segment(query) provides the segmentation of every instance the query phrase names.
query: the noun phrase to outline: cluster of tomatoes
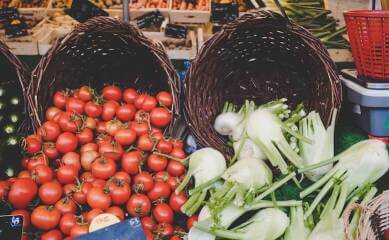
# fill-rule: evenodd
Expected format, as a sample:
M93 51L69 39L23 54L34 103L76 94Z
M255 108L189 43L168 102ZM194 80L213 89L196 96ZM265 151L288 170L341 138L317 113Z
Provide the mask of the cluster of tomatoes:
M71 239L88 233L90 224L94 217L102 213L110 213L122 220L128 217L140 217L147 239L164 239L175 240L182 239L197 217L186 219L181 212L181 207L187 200L185 193L175 194L175 190L186 173L186 155L183 149L183 142L178 139L166 138L162 130L172 123L171 107L174 101L170 93L163 91L154 96L139 93L131 88L122 91L118 86L110 85L103 88L101 94L87 86L71 91L59 91L55 93L52 106L46 110L46 119L36 133L25 138L24 145L27 157L22 160L23 170L16 177L0 182L0 199L8 201L14 210L11 214L22 214L24 218L24 231L29 232L38 232L41 240ZM23 239L29 239L29 235L25 234Z

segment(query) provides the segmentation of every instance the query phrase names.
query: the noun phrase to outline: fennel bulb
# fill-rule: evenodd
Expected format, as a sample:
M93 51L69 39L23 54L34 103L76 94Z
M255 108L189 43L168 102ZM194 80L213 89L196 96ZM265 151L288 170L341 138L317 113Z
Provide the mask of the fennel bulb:
M191 154L189 158L189 166L188 171L185 177L181 183L177 188L175 193L178 193L183 190L193 175L195 182L195 187L192 191L192 195L188 200L182 207L182 212L190 216L194 214L201 206L206 196L208 190L220 177L226 169L226 162L224 156L218 151L212 148L203 148Z
M389 158L385 143L378 140L365 140L354 145L342 153L330 160L317 164L311 166L301 170L301 172L314 168L323 166L323 164L331 163L338 160L337 164L318 181L300 193L300 197L303 198L307 196L319 188L324 186L318 194L305 214L305 218L309 216L331 188L335 185L335 181L332 179L341 179L340 190L340 196L345 199L351 193L359 190L367 185L375 182L387 172L389 168Z
M217 132L222 135L232 135L234 129L236 129L239 124L239 123L243 121L243 116L237 113L231 112L225 112L218 115L215 120L214 127Z
M326 129L318 113L314 111L309 113L308 116L301 120L299 129L301 134L305 137L313 140L315 142L311 144L301 141L300 142L300 154L303 161L303 166L308 166L333 158L334 154L334 137L336 114L336 110L335 110L332 117L332 121L329 127ZM322 167L305 172L305 176L312 181L316 181L331 169L333 165L327 165Z
M198 223L194 225L201 230L212 233L217 237L229 239L242 240L274 240L282 236L289 224L289 219L287 215L282 211L278 209L274 208L266 208L258 212L246 222L236 228L232 230L218 229L211 230L207 228Z
M301 206L297 206L299 207L291 207L290 212L290 216L291 222L288 228L285 233L284 240L307 240L308 236L311 232L309 228L305 225L303 207Z
M259 146L273 166L277 166L284 175L288 172L288 167L282 155L286 156L296 167L300 168L303 166L301 158L290 146L284 135L284 131L299 139L306 142L311 143L311 141L293 130L279 119L273 112L265 107L260 107L252 113L251 113L247 120L246 133L251 140Z

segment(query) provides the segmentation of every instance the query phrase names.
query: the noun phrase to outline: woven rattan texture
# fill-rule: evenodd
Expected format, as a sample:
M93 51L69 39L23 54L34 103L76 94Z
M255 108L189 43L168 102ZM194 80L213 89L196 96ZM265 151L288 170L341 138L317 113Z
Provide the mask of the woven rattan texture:
M127 23L108 17L95 17L79 25L70 33L63 38L58 40L40 62L33 72L32 80L29 88L31 105L30 112L35 122L35 127L39 126L44 115L45 110L51 103L51 98L55 91L66 88L73 89L85 85L89 85L94 88L100 89L105 85L113 83L125 88L132 87L151 94L164 90L172 92L174 104L173 111L176 116L179 112L179 82L178 77L163 47L147 38L136 28Z
M293 105L303 102L309 110L315 109L320 113L325 123L328 124L334 108L339 108L342 100L340 81L336 72L335 66L322 43L306 30L289 21L280 15L270 11L257 11L251 12L228 24L224 28L205 43L192 65L186 78L185 92L185 115L192 132L197 138L200 144L213 147L226 153L225 145L226 139L217 134L213 128L214 119L220 112L225 100L240 105L247 99L253 100L257 103L262 103L279 98L287 97Z

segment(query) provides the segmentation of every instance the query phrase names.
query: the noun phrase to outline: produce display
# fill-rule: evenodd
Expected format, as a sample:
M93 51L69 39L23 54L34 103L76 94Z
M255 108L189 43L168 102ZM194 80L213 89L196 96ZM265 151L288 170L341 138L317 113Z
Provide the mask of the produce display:
M137 9L142 8L168 8L168 1L166 0L149 0L151 1L145 0L138 0L140 1L135 0L131 3L130 7L133 8Z
M23 8L33 8L42 7L46 7L49 1L50 0L33 0L29 1L19 0L2 0L0 3L0 8L8 7Z
M334 133L336 110L334 111L331 125L327 129L316 112L305 113L302 105L290 110L284 98L257 107L254 102L247 101L240 109L230 103L226 103L222 113L216 118L214 125L216 131L230 139L228 146L234 148L234 156L226 161L221 153L211 147L198 150L189 156L189 166L187 174L175 192L180 193L188 192L189 196L188 200L180 209L190 217L198 213L198 222L190 229L188 240L223 239L240 239L244 240L261 239L305 239L309 240L330 239L345 239L345 227L342 217L343 211L347 205L358 202L367 202L373 198L378 190L373 184L389 171L389 158L385 143L378 140L366 140L360 142L334 157ZM352 214L350 227L352 236L356 236L360 214L357 212ZM281 190L285 188L293 188L298 193L291 196ZM192 176L194 180L194 186L186 187ZM253 214L247 216L248 211Z
M106 9L111 8L122 8L122 0L89 0L93 3L100 8ZM55 8L69 8L71 5L72 4L72 0L53 0L52 3L52 7Z
M191 1L179 0L172 0L172 9L179 10L194 10L205 11L209 10L209 7L210 1L206 0Z
M163 45L168 49L189 50L192 48L192 43L190 39L168 39L162 41Z
M341 35L346 33L346 26L338 27L337 20L331 16L331 10L325 9L324 4L324 0L284 0L280 3L285 9L288 16L294 21L300 25L306 28L314 34L314 36L320 38L324 45L329 48L350 48L347 40Z
M12 178L2 181L0 185L0 198L12 209L2 208L1 213L23 214L26 218L24 227L27 238L35 239L63 239L67 237L73 238L89 232L88 227L93 218L103 212L112 214L123 220L125 216L140 217L148 239L178 239L187 232L186 221L191 227L193 218L186 218L181 212L181 207L187 200L186 194L174 192L186 172L185 154L182 140L167 138L162 130L169 125L172 119L171 109L173 101L171 94L162 90L155 97L131 88L123 90L113 84L102 88L101 94L88 86L83 86L78 89L57 91L53 98L53 105L46 110L46 119L36 133L25 138L24 146L26 154L21 163L24 169Z

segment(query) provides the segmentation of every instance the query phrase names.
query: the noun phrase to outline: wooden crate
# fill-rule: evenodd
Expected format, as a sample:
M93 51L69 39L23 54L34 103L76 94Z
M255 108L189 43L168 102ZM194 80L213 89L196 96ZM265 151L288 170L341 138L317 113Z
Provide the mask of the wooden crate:
M189 60L194 59L197 53L197 44L196 37L194 31L188 31L187 38L187 40L191 41L191 49L168 49L166 46L166 51L170 59L177 60ZM164 40L173 41L178 41L177 39L166 37L163 32L143 32L145 36L155 41L163 42Z
M211 0L207 0L209 1L209 8L207 11L191 10L179 10L173 9L173 1L170 2L169 15L171 24L172 23L182 23L197 24L206 23L210 21L211 13L210 7L211 5Z
M151 12L156 11L158 10L164 17L168 17L169 15L169 7L171 3L171 0L167 0L167 3L168 7L166 8L141 8L137 9L133 8L130 8L130 19L133 20L145 14ZM131 6L134 2L134 0L130 0L130 4Z

